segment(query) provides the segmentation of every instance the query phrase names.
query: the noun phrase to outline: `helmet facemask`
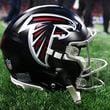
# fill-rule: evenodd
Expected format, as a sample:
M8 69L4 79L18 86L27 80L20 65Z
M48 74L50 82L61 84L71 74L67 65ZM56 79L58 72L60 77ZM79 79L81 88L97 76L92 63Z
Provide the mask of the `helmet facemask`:
M96 33L97 32L88 29L88 30L90 34L89 39L85 41L81 42L70 42L66 49L66 54L68 59L76 62L81 66L82 70L79 77L77 78L76 83L76 89L83 90L89 90L98 88L103 86L104 85L104 81L100 79L102 74L98 73L102 70L107 66L107 62L105 60L97 58L90 58L89 48L89 44L94 37ZM74 101L77 100L76 102L77 104L77 101L80 99L79 92L78 95L76 91L76 96L72 95L75 93L70 92L70 93L72 96ZM77 96L77 99L76 98Z

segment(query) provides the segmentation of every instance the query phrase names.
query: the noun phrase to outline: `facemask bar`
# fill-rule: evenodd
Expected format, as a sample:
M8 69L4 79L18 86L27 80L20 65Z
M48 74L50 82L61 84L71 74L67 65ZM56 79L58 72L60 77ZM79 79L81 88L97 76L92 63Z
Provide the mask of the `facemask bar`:
M82 68L84 70L91 67L88 66L90 66L90 62L89 49L89 44L93 39L96 34L96 33L97 32L92 30L92 32L89 28L88 30L88 39L83 41L75 42L70 42L68 46L67 47L65 52L68 58L72 60L77 62L79 65L80 63L80 65ZM75 53L77 49L78 50L80 49L77 47L82 47L85 46L87 54L87 57L88 58L84 59L85 58L78 55L79 54L77 51L77 54Z
M95 63L96 65L95 69L94 69L89 72L87 73L89 74L83 74L83 73L82 71L81 75L77 80L76 84L78 89L86 90L95 89L103 86L104 85L104 81L102 81L99 77L99 75L101 71L102 70L107 67L108 64L107 63L104 59L95 58L91 58L90 61L90 63ZM87 77L91 78L89 79L91 82L91 86L88 86L85 84L89 82L83 82L87 80L84 79L87 78ZM94 84L94 81L98 83L96 84Z
M81 67L81 66L83 71L81 72L80 77L78 79L76 83L78 89L88 90L88 89L94 89L94 88L102 87L104 85L104 82L98 78L97 76L94 77L93 75L97 75L99 72L100 71L103 69L107 66L107 62L104 60L103 59L98 59L98 58L90 58L90 56L89 56L89 42L91 42L94 37L96 33L94 30L91 31L90 29L87 30L89 31L88 37L89 35L91 35L91 37L89 37L90 38L84 41L81 42L71 42L68 47L69 48L70 45L70 48L72 48L72 45L74 47L74 46L86 46L87 58L81 57L81 56L76 56L71 54L72 52L71 51L74 51L74 50L70 50L70 52L68 51L68 49L66 50L67 57L70 58L71 60L76 61L78 64L80 64ZM94 85L93 81L91 80L91 86L89 86L87 88L86 83L85 84L82 84L82 82L84 83L84 80L85 80L85 82L87 81L85 79L86 79L87 77L89 77L89 81L90 79L94 78L96 83L97 82L98 84L96 84ZM91 70L91 63L94 62L96 63L96 68L94 70ZM97 65L101 64L98 68ZM92 78L90 78L91 76Z

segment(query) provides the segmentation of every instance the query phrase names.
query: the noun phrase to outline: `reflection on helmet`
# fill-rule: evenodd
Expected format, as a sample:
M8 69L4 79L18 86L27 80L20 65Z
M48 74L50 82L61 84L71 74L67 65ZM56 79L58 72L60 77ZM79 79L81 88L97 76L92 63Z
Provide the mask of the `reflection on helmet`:
M5 63L7 67L11 74L11 81L15 84L20 86L24 88L27 87L32 87L42 90L45 88L51 90L61 90L68 89L75 103L79 103L81 99L79 90L82 89L86 90L99 87L103 85L103 81L97 78L99 71L107 66L107 62L102 59L91 59L89 55L89 44L95 36L95 32L88 29L85 26L78 16L70 11L60 6L47 5L33 8L28 10L21 15L10 23L4 34L2 42L2 50L4 58ZM94 70L92 69L93 65L96 69ZM97 64L93 63L95 60ZM94 77L94 80L91 78Z

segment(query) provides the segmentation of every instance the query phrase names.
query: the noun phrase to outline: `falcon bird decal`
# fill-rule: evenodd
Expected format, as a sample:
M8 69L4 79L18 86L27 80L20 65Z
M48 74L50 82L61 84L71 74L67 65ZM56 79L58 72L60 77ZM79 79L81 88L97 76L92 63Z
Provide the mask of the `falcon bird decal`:
M54 39L54 38L58 38L58 40L66 39L69 36L70 32L68 29L70 29L74 31L77 27L77 23L65 17L53 14L34 14L30 16L29 16L21 27L19 31L19 33L23 31L28 30L28 42L30 51L34 59L40 64L47 67L49 66L48 63L48 54L46 53L48 48L51 48L52 43ZM70 24L71 22L71 26Z

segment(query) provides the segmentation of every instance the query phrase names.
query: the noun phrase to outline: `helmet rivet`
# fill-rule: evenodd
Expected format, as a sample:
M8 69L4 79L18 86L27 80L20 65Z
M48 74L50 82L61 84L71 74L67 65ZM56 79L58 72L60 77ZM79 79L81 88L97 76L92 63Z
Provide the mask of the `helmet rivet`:
M58 73L56 70L55 74L57 75Z
M55 83L51 83L51 88L55 88L56 84Z

